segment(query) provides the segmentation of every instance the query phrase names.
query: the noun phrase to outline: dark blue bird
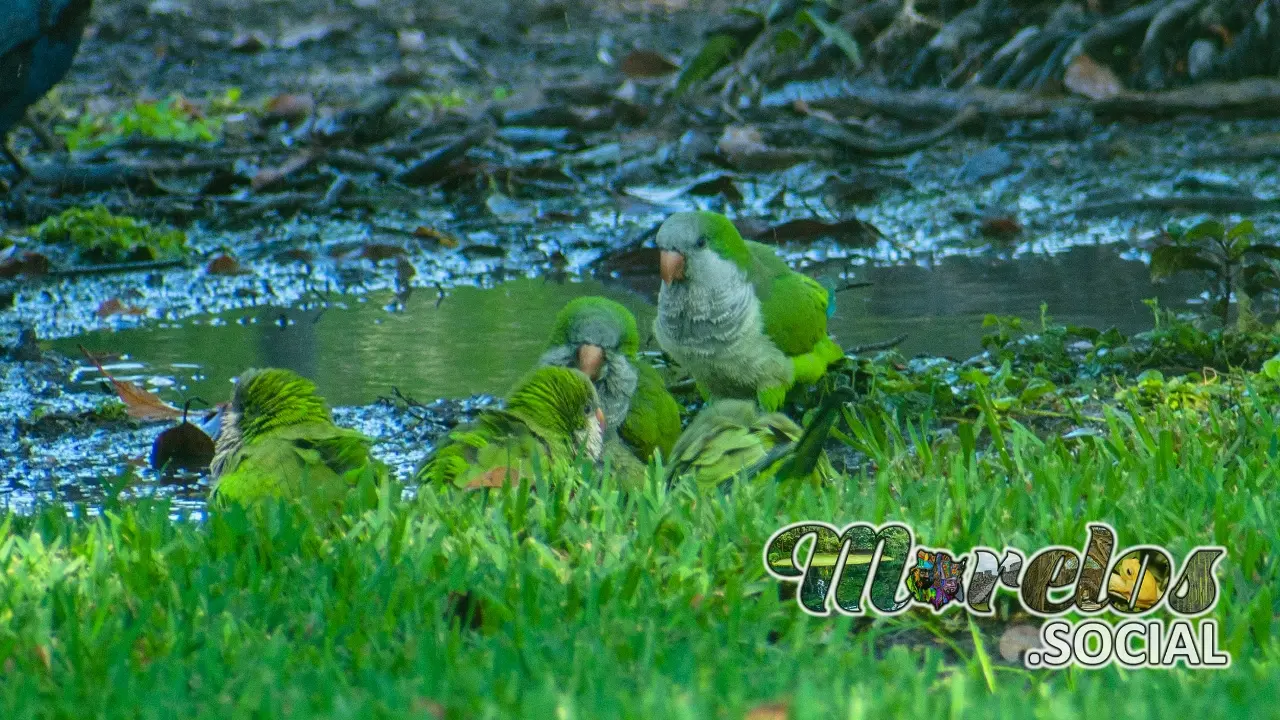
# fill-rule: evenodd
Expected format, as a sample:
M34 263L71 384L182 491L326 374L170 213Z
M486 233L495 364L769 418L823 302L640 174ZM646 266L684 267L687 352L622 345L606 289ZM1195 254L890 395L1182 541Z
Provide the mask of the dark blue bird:
M42 98L70 69L90 14L91 0L0 0L0 150L22 171L22 166L8 149L6 138L12 127L22 120L28 107Z

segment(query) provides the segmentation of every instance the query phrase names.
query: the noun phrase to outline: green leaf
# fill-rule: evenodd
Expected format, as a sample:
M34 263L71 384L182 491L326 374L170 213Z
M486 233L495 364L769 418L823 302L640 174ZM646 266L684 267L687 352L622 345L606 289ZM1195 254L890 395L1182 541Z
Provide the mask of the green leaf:
M739 42L729 34L715 34L708 39L699 52L688 64L679 77L675 90L675 95L680 96L690 87L704 81L722 67L728 64L739 53Z
M807 11L803 11L796 16L798 21L807 20L827 39L843 51L849 58L854 65L857 72L864 67L858 42L842 28L826 21Z
M1280 382L1280 353L1263 362L1261 369L1262 374L1274 381Z
M788 28L778 34L774 39L774 51L780 54L794 51L803 48L803 39L794 29Z
M1248 220L1244 220L1232 227L1226 234L1226 240L1233 240L1240 237L1253 236L1256 232L1253 222Z
M1202 257L1198 248L1178 245L1165 245L1155 249L1152 253L1150 265L1151 279L1156 280L1163 279L1183 270L1194 269L1215 271L1219 269L1216 263L1206 258Z
M1185 241L1192 241L1202 239L1220 239L1224 237L1226 230L1222 223L1214 220L1208 220L1198 224L1190 229L1180 238Z

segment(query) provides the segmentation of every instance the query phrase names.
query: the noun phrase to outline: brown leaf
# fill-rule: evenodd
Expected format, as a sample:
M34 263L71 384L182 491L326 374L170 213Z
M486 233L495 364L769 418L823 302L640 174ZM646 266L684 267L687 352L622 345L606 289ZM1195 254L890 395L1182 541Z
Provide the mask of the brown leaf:
M1015 218L1009 217L989 217L984 218L980 226L980 231L984 236L1005 239L1013 238L1021 232L1022 227Z
M5 257L0 257L0 278L11 278L21 275L32 277L43 275L49 271L51 263L47 257L35 252L25 251L20 254L16 252L15 247L11 246L4 251Z
M1081 54L1073 60L1064 75L1064 85L1068 90L1094 100L1105 100L1116 96L1124 91L1123 85L1110 68L1097 62L1087 55Z
M1030 624L1022 623L1008 627L1001 636L999 643L999 651L1002 658L1009 662L1016 662L1021 659L1023 653L1029 649L1041 647L1039 628Z
M831 223L821 220L804 218L789 221L765 230L752 232L750 228L743 229L744 235L748 235L755 240L768 243L796 242L810 242L825 237L831 237L841 241L866 246L874 245L883 235L879 230L869 223L853 218Z
M412 707L415 712L425 713L438 720L445 717L445 709L443 705L437 701L428 698L418 697L413 700Z
M310 151L305 151L288 159L282 164L275 168L261 168L251 181L251 186L254 191L259 191L279 182L310 165L315 160L315 154Z
M690 186L686 191L689 195L706 196L723 195L726 200L733 204L740 204L743 200L743 195L736 185L732 175L721 175L719 176Z
M214 440L199 427L188 422L184 421L158 434L153 444L150 457L151 467L156 470L181 470L197 472L207 469L213 458L215 449Z
M206 273L212 275L234 275L243 274L247 272L234 257L224 254L219 254L208 263L205 269Z
M264 34L259 31L253 31L246 33L239 33L231 41L230 48L235 51L245 53L256 53L261 51L266 48L269 44Z
M406 250L402 247L397 245L386 243L368 243L361 248L358 257L369 260L376 263L386 259L401 257L406 255Z
M280 252L275 255L275 259L279 261L285 261L309 263L315 259L315 253L309 250L298 248L291 248Z
M744 716L744 720L788 720L790 704L785 700L777 700L758 705L748 710Z
M116 380L103 366L82 344L79 348L86 357L112 384L130 416L142 420L168 420L183 417L183 411L166 403L157 396L131 382Z
M135 306L127 305L123 304L118 298L111 298L102 302L97 309L96 313L99 318L105 318L115 314L138 316L144 315L145 311Z
M425 226L418 226L412 233L417 237L436 241L442 247L450 249L457 248L460 244L458 239L454 236L446 232Z
M783 169L812 158L814 152L797 149L774 148L765 144L759 131L752 126L727 126L717 144L717 149L735 168L751 171L770 171Z
M311 95L305 94L280 94L270 99L265 105L263 117L268 121L283 120L297 121L304 119L315 110L315 102Z
M39 644L33 648L33 652L36 657L44 667L46 671L51 671L51 655L49 647L43 644Z
M634 50L625 57L619 64L619 68L623 74L630 78L636 79L649 78L659 78L669 75L679 69L679 65L667 57L654 51L646 50Z
M473 479L465 487L469 490L488 488L501 488L507 483L508 473L510 476L510 484L514 487L519 484L519 469L505 466L498 466Z

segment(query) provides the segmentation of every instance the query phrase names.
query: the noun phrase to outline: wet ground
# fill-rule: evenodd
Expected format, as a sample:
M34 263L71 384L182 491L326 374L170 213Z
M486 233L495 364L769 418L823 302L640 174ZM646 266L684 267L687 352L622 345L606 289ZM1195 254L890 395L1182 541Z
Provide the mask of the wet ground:
M1156 124L1099 124L1084 139L1027 140L1015 133L958 135L899 159L806 163L778 172L730 171L703 160L625 167L639 155L676 158L689 145L714 142L719 129L665 122L595 133L569 148L521 147L520 152L572 155L573 189L529 183L456 192L435 187L405 195L391 190L368 213L269 213L233 227L213 213L185 224L193 251L189 265L145 272L44 278L1 286L0 345L15 347L21 326L34 331L46 353L39 362L0 357L0 504L25 509L36 496L93 501L105 477L135 467L131 492L165 492L199 508L204 481L162 484L144 465L157 425L78 418L112 396L76 348L117 355L112 372L147 385L175 405L192 396L223 401L232 377L251 365L281 365L308 374L339 408L338 418L379 438L378 453L406 474L441 431L505 390L536 358L557 308L575 295L605 293L629 305L647 327L657 288L646 236L670 211L699 207L722 210L746 225L773 227L794 219L859 219L877 228L880 240L792 237L778 245L797 268L834 283L871 282L840 294L831 332L848 348L907 334L902 353L967 357L978 352L984 314L1015 314L1036 322L1042 301L1057 320L1134 332L1151 326L1147 297L1175 307L1198 297L1203 287L1192 277L1152 286L1143 256L1168 221L1191 222L1205 213L1125 209L1135 199L1176 195L1280 196L1276 159L1231 151L1245 141L1280 130L1275 121L1187 119ZM515 19L500 25L438 3L315 3L314 23L261 4L125 2L95 9L96 27L54 104L68 118L123 106L142 94L203 96L236 84L253 98L307 89L341 105L387 83L388 75L410 69L421 89L469 88L481 96L502 85L518 94L556 80L617 78L609 63L634 46L682 54L710 19L706 7L668 9L652 3L582 6L544 3L501 9ZM22 233L31 206L0 196L10 234ZM220 252L233 252L247 272L237 275L209 274L204 264ZM432 407L412 415L385 401L393 388ZM415 235L420 226L447 232L460 242L451 249ZM1265 234L1280 228L1274 204L1250 216ZM235 49L247 32L267 38L267 48L251 53ZM422 27L426 46L408 51L398 32ZM397 247L394 255L375 262L359 252L372 245ZM114 299L130 311L105 315L102 304Z

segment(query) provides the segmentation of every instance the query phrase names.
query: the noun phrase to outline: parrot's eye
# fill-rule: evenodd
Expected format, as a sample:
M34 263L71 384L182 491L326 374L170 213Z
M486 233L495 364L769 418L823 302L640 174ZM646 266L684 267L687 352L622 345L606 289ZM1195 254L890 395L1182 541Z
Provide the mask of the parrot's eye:
M701 236L696 240L695 246L700 249L705 248L707 244L707 239L705 236Z

